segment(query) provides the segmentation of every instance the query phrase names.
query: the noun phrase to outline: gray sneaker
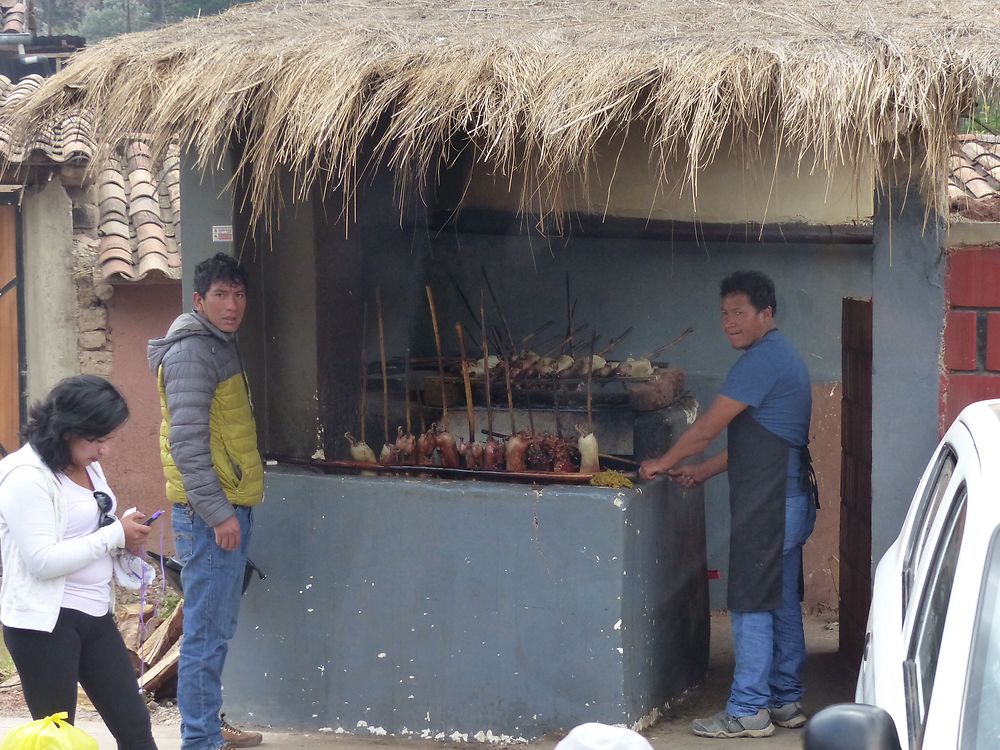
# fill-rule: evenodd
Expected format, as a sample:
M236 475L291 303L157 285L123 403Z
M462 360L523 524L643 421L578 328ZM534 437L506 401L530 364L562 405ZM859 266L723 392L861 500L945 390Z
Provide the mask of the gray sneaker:
M801 709L800 703L796 702L784 704L780 706L770 708L769 711L772 722L778 726L786 728L802 728L807 722L807 717Z
M721 711L708 718L694 720L691 725L692 732L697 736L709 738L769 737L775 732L768 709L761 709L755 714L742 717L732 717Z

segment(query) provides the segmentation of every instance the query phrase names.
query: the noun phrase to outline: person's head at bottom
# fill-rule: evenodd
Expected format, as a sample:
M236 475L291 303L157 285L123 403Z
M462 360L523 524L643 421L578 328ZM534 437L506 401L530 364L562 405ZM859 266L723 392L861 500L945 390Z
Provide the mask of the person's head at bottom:
M613 726L595 722L588 722L580 725L571 730L556 746L556 750L652 750L650 743L641 735L634 731L623 727Z

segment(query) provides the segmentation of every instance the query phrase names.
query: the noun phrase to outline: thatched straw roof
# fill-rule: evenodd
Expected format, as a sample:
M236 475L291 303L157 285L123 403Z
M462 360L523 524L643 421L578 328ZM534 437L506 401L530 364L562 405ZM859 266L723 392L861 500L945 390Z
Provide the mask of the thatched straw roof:
M252 200L259 214L277 197L277 164L292 168L301 194L317 181L349 188L366 168L363 145L373 146L375 159L398 170L402 178L430 175L459 148L475 147L477 156L528 175L525 206L558 211L564 174L586 179L587 157L603 139L629 126L643 129L661 165L680 157L692 182L730 135L752 150L766 130L776 134L782 149L804 156L802 169L854 164L859 156L885 162L894 151L912 144L925 156L922 178L926 194L943 197L950 137L978 94L996 92L1000 81L1000 6L993 0L876 0L840 2L817 0L303 0L246 4L219 16L186 21L157 31L118 37L83 52L29 101L20 120L32 129L76 107L86 107L99 137L111 144L140 131L158 151L175 139L206 157L234 139L246 143L243 159L252 169Z

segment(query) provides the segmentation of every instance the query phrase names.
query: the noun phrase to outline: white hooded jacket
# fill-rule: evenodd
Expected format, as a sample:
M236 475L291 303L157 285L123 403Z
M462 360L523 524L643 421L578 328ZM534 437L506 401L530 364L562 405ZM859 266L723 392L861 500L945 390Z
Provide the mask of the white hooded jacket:
M102 556L112 554L125 545L124 530L119 522L100 528L89 535L63 540L67 524L67 504L56 476L45 464L29 443L0 461L0 552L3 562L3 577L0 586L0 622L9 627L52 632L56 624L62 602L66 576Z

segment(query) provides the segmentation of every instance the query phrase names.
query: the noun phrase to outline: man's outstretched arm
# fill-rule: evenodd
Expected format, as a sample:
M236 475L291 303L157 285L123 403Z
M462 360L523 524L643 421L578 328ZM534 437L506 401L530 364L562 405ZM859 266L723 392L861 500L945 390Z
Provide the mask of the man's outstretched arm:
M658 458L648 459L641 464L639 474L642 479L650 479L667 472L684 459L702 452L710 445L735 418L748 407L745 403L721 395L716 397L709 409L694 422L668 451Z

